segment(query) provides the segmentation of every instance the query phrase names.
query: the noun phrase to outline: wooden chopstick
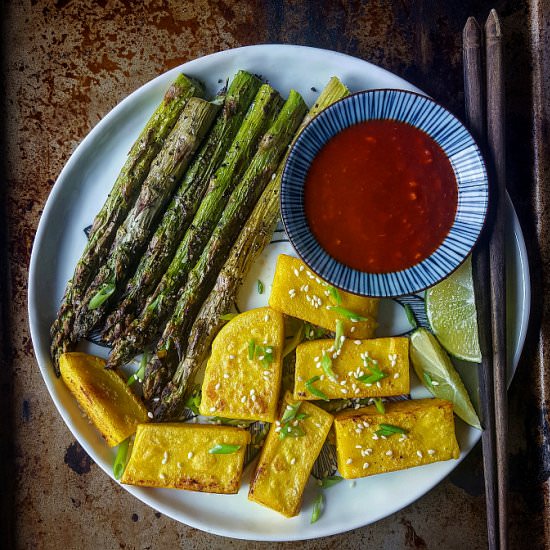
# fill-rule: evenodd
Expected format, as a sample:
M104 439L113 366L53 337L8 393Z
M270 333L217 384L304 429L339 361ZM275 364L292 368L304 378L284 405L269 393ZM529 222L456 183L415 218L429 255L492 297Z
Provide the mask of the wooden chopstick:
M508 539L507 512L508 466L507 442L508 436L507 407L507 360L506 337L506 288L505 265L505 236L506 194L504 104L504 87L502 53L502 35L498 16L494 8L490 13L485 24L486 83L487 93L487 144L489 156L492 161L492 199L495 205L494 217L489 244L489 252L491 283L493 359L495 410L495 435L497 455L497 476L499 523L499 542L501 550L506 550Z
M479 340L482 357L479 373L479 387L481 411L483 427L482 442L487 518L488 544L490 550L496 550L498 546L497 460L495 442L495 418L493 377L492 334L486 328L491 318L491 295L487 290L490 284L490 271L488 247L488 232L487 228L482 231L478 245L474 250L472 259L474 290L479 330ZM474 17L469 17L463 31L463 56L466 117L470 128L480 147L485 148L485 114L483 70L481 57L482 33L480 26Z

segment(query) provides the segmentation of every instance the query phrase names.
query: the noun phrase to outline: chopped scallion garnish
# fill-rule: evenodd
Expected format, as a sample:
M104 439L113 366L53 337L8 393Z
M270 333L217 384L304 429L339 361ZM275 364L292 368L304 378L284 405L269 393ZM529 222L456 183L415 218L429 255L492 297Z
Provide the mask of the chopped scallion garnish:
M404 307L405 313L407 317L408 321L413 329L414 329L418 328L418 324L413 311L410 305L406 304L402 307Z
M341 348L343 343L344 329L344 324L342 320L338 319L336 321L335 339L334 346L336 351L337 351Z
M324 497L323 493L319 493L319 494L316 498L313 505L313 509L310 523L312 524L316 522L317 522L321 515L323 509L324 503Z
M357 379L362 382L366 384L372 384L377 382L387 377L387 374L383 372L373 360L369 357L365 357L364 360L365 366L371 373L371 374L358 377Z
M348 319L352 321L367 321L368 318L350 310L340 306L327 306L327 309L334 311L339 314Z
M380 414L385 414L385 407L381 399L382 398L373 398L373 401L375 406L377 410Z
M116 480L120 479L123 473L126 466L127 459L127 455L128 451L130 438L129 437L121 442L118 446L117 452L113 466L113 473Z
M395 434L404 434L408 433L408 430L402 428L394 425L381 423L383 424L378 425L381 427L375 433L380 436L384 436L387 437L391 436Z
M326 375L330 378L334 380L336 379L336 375L332 369L332 361L330 355L327 353L323 353L323 355L321 361L321 365Z
M329 476L321 479L320 482L320 486L324 489L329 488L343 481L343 478L340 476L334 475L336 476Z
M249 360L253 360L255 356L256 349L256 345L254 340L252 339L250 339L248 345L248 358Z
M257 290L259 294L263 294L264 290L264 285L262 281L258 279L257 282Z
M241 445L221 444L217 444L208 451L211 454L231 454L237 452L241 447Z
M138 370L133 374L129 378L127 382L128 386L132 385L135 381L143 381L145 374L145 370L148 360L148 353L143 353Z
M338 289L333 286L329 286L328 288L329 296L333 299L337 306L341 306L341 297L339 293Z
M281 419L281 424L285 424L295 419L297 413L301 405L300 400L294 404L287 404L282 418Z
M236 317L239 314L235 313L228 313L221 316L220 315L220 319L225 321L229 321Z
M308 391L313 395L325 401L329 401L329 399L322 391L317 388L313 386L314 383L320 380L320 376L315 376L305 382L305 386Z
M91 310L95 309L99 307L116 291L116 286L113 282L104 284L100 290L96 293L90 301L88 305L88 309Z

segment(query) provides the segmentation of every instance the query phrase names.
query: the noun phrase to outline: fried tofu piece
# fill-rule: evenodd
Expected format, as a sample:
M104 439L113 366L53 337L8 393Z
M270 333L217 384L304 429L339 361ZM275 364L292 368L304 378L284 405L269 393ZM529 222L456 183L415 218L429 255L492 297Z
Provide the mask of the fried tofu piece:
M212 353L208 361L202 388L201 414L209 416L220 416L234 419L257 420L271 422L275 420L282 376L282 352L284 345L284 319L280 312L265 307L244 312L227 323L217 335L212 345Z
M323 281L304 264L300 259L283 254L278 256L277 264L271 292L269 299L269 305L274 309L324 328L334 331L337 318L343 322L344 334L349 337L362 339L371 338L377 326L376 319L378 312L379 299L359 296L340 290L337 291L341 303L338 305L331 293L335 292L327 283ZM352 320L333 309L328 309L336 306L343 308L349 312L355 313L360 317L364 317L368 320Z
M314 463L320 452L333 422L333 415L308 402L298 402L292 399L290 392L285 395L279 416L279 425L272 423L250 484L248 499L272 509L287 517L298 515L301 505L303 493ZM291 407L298 407L293 420L288 423L281 423L286 411L291 412ZM305 419L295 420L301 414L306 415ZM284 433L290 429L290 434Z
M99 357L79 352L72 352L61 355L60 360L61 377L86 414L101 433L109 446L113 447L117 445L135 432L138 424L148 422L147 410L141 401L131 390L123 379L116 371L104 369L106 361Z
M212 493L233 494L238 492L241 482L246 447L250 441L250 433L243 429L229 426L207 425L179 423L168 423L156 424L139 424L130 458L121 479L121 483L148 487L173 488ZM215 454L208 452L218 445L230 445L239 448L227 454Z
M318 340L301 343L296 350L296 361L294 399L313 400L320 399L307 390L306 383L314 377L324 375L322 379L316 381L314 386L321 391L330 399L375 397L408 394L410 390L408 338L402 337L393 337L365 340L357 340L345 339L339 352L335 352L334 340ZM328 355L332 371L335 375L335 379L330 378L322 368L323 354Z
M435 462L459 458L460 452L456 438L452 402L440 399L420 399L385 404L386 414L380 414L374 406L346 411L336 415L334 424L335 428L338 469L343 478L349 479L362 477L414 467Z

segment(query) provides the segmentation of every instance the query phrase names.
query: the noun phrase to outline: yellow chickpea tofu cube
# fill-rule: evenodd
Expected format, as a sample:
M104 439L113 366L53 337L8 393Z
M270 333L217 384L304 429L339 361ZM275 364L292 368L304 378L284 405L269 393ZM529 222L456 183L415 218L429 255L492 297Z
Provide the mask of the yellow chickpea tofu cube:
M121 479L121 483L149 487L185 489L195 491L228 494L238 493L241 481L246 447L250 441L250 433L244 429L228 426L170 423L154 424L139 424L130 458Z
M336 320L342 320L344 333L348 337L363 339L371 338L377 326L376 319L378 312L379 299L358 296L333 288L311 271L300 259L283 254L278 256L273 284L269 300L269 304L272 308L290 316L295 317L321 327L334 331L336 326ZM351 316L357 314L356 318Z
M212 352L207 364L202 390L200 413L204 415L225 417L234 419L257 420L271 422L275 420L282 376L282 352L284 345L284 321L282 313L265 307L244 312L227 323L217 335L212 345Z
M148 422L148 417L146 408L140 400L131 390L123 379L116 371L105 369L105 360L99 357L79 352L72 352L61 355L60 360L60 370L62 379L81 407L102 435L110 447L117 445L135 432L138 424Z
M287 517L298 515L301 505L303 493L315 461L319 454L333 422L333 415L308 402L294 401L289 391L285 396L277 422L271 425L255 471L251 480L248 499L272 509ZM289 422L284 420L290 418Z
M335 350L335 340L318 340L302 343L296 348L296 361L294 398L302 400L315 400L320 398L308 390L307 382L318 376L313 386L318 389L329 399L377 397L407 394L410 392L408 338L402 337L392 337L367 340L358 340L346 339L339 350Z
M456 438L452 402L435 398L385 403L385 414L381 414L372 406L343 412L335 416L335 428L338 469L343 478L349 479L362 477L414 467L435 462L459 458L460 452Z

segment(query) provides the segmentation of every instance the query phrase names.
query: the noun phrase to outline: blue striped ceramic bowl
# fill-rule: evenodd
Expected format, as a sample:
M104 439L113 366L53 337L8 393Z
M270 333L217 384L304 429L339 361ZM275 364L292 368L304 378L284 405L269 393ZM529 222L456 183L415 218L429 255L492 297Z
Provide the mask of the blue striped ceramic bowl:
M359 295L385 297L411 294L432 286L447 276L459 266L470 252L477 240L485 220L488 204L488 182L485 166L479 149L471 135L459 120L448 111L428 97L407 91L387 89L359 92L335 103L312 120L304 130L292 148L283 175L281 191L281 209L283 222L292 245L306 264L322 278L336 287ZM322 248L310 230L304 210L304 184L311 163L322 147L340 131L357 123L381 119L389 119L407 123L425 132L438 143L449 159L455 174L458 187L458 204L454 222L448 235L432 255L414 266L397 272L383 273L370 273L356 270L337 261Z

